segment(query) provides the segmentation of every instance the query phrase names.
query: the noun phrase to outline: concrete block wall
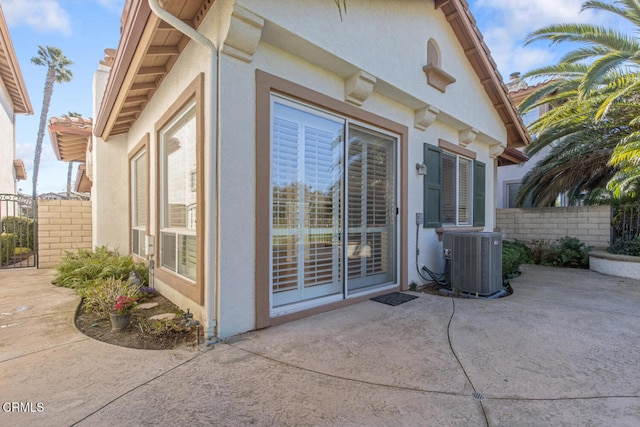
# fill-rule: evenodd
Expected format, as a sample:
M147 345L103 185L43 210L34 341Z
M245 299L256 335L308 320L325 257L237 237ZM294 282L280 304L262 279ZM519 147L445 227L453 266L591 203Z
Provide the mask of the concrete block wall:
M610 239L610 206L585 206L515 209L496 209L496 231L503 233L503 238L528 242L534 240L554 241L567 236L576 237L589 246L596 248L608 248Z
M38 200L38 244L39 268L55 268L60 260L64 256L66 251L75 252L80 248L85 249L92 249L92 214L90 201L70 200Z

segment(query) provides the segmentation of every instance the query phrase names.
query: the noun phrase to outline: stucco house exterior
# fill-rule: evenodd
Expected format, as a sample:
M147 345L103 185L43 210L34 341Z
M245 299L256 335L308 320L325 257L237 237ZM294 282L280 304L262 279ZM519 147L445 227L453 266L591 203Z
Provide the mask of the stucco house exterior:
M29 98L4 15L0 5L0 103L1 107L0 112L0 194L17 194L17 181L27 179L24 162L16 157L16 148L15 131L17 114L34 114Z
M111 65L101 64L94 78L95 105L91 162L94 244L119 248L152 265L153 286L183 309L189 308L205 326L209 338L228 336L343 306L420 282L415 263L437 270L443 268L441 233L452 229L493 231L495 223L497 163L519 161L505 150L528 145L529 137L464 0L385 1L349 0L347 13L340 17L334 1L258 0L177 1L127 0L122 17L122 37Z

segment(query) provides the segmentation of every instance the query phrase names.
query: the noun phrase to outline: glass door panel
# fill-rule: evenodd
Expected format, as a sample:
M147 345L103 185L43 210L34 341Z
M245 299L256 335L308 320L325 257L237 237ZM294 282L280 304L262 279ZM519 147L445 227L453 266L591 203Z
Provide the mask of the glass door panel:
M348 293L395 281L396 277L396 194L395 139L352 125L349 129L347 184L348 203L347 208L348 233L347 254L347 285Z
M342 257L342 193L343 169L342 165L344 121L309 109L294 108L285 103L276 101L273 105L271 166L272 176L272 308L343 292Z

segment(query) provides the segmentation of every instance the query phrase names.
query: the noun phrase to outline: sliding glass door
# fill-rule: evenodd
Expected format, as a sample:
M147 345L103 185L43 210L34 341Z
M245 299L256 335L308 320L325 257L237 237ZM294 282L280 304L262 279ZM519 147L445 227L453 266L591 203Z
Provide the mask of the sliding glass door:
M271 310L299 303L341 299L354 292L396 281L396 165L395 161L396 139L352 124L346 119L274 96L272 102L271 171Z

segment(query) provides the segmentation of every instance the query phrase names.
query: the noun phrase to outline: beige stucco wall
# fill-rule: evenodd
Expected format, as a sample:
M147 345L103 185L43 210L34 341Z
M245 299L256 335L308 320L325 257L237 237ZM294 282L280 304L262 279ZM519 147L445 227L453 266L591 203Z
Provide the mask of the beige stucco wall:
M496 216L496 230L502 233L505 238L528 242L534 240L554 241L567 236L576 237L589 246L596 248L605 248L609 246L610 236L610 206L597 206L559 207L522 209L498 209Z
M92 235L91 202L75 200L38 200L38 268L55 268L67 251L75 253L79 249L92 249Z
M15 118L9 101L7 95L7 91L0 80L0 194L4 193L15 194L16 190L16 183L13 162L15 158Z
M408 224L408 282L418 279L415 267L415 214L423 211L423 177L416 173L414 165L423 161L423 146L425 142L437 145L439 138L458 144L461 130L475 128L479 132L476 141L465 147L476 152L478 160L486 163L486 230L493 231L495 159L490 155L491 145L506 144L506 130L441 12L434 10L432 2L393 2L354 0L349 2L349 11L341 22L334 2L263 1L243 0L235 4L247 9L241 11L265 22L253 52L246 61L225 53L221 53L221 141L222 147L221 242L220 336L228 336L255 328L255 218L268 212L256 212L256 122L256 70L261 70L345 102L345 82L360 70L377 78L373 90L360 108L408 127L408 167L406 171L409 197L407 212L400 212L400 220ZM150 133L150 206L157 206L156 167L158 142L154 129L161 116L199 73L205 73L205 121L215 119L215 91L215 69L210 73L207 50L191 41L127 134L94 143L94 201L110 209L107 213L94 205L95 226L117 231L119 240L127 242L128 222L127 156L146 134ZM229 38L250 43L251 36L229 21L234 1L219 0L198 29L214 40L230 31ZM422 68L426 63L426 45L430 38L437 40L442 54L442 67L458 80L444 94L428 85ZM442 246L434 229L419 229L420 263L437 270L442 264ZM205 309L158 281L157 288L183 309L189 308L199 319L207 321ZM414 127L416 110L431 105L442 111L435 122L423 130ZM209 210L214 199L212 184L213 164L205 164L205 199ZM205 287L210 288L209 274L213 252L205 245ZM204 157L211 160L212 135L206 133ZM151 233L155 235L156 213L152 207L149 220ZM213 230L213 224L204 224L205 230Z

